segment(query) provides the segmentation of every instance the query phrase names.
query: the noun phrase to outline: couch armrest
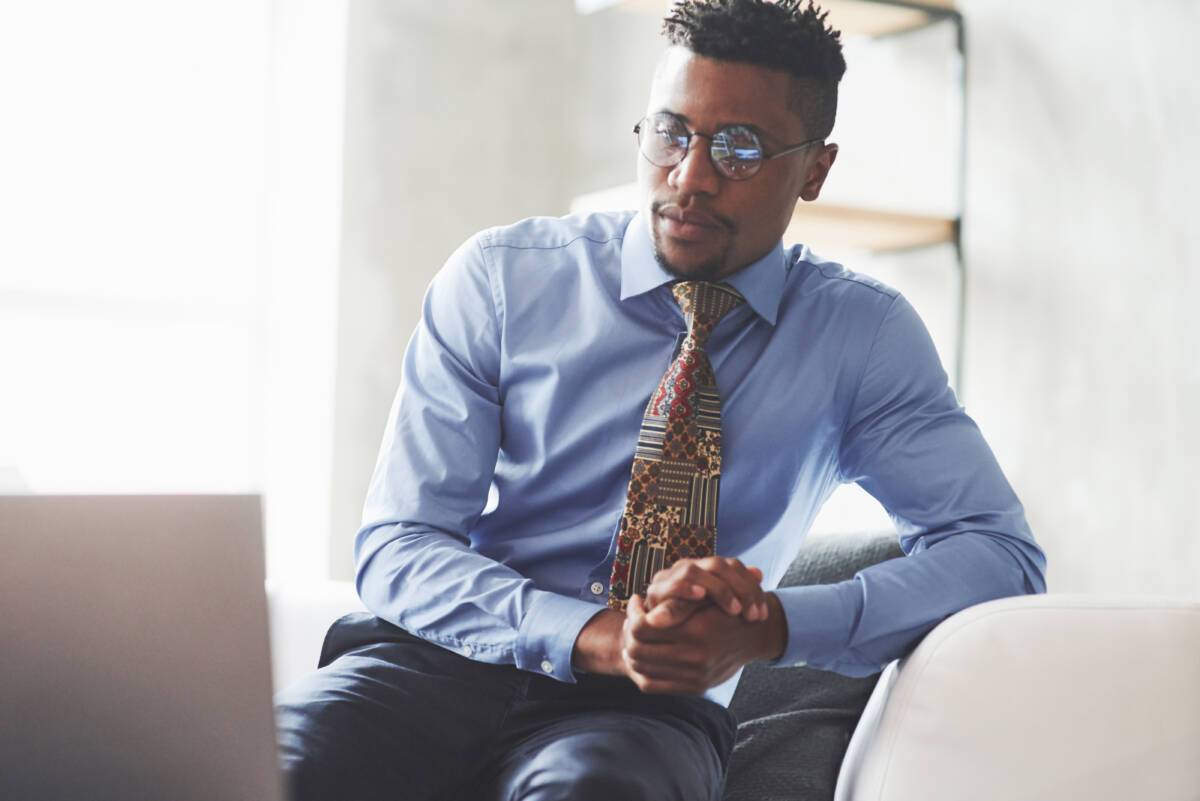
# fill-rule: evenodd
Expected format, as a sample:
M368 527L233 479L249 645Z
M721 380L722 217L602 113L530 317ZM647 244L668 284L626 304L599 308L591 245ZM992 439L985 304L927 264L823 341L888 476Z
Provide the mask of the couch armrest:
M1200 774L1200 602L1182 600L1052 594L1003 599L972 607L944 621L906 658L889 666L877 685L843 761L834 801L1039 801L1049 799L1196 801Z
M352 583L342 581L314 580L313 581L267 582L266 589L268 600L273 681L276 693L315 669L327 629L336 620L346 614L365 610Z

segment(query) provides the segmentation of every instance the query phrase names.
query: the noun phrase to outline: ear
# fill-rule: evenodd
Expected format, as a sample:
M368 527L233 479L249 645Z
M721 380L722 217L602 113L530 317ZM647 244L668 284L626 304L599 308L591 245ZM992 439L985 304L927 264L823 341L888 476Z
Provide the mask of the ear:
M824 146L816 159L809 167L799 197L806 201L813 201L818 198L826 178L836 159L839 148L837 144L831 143Z

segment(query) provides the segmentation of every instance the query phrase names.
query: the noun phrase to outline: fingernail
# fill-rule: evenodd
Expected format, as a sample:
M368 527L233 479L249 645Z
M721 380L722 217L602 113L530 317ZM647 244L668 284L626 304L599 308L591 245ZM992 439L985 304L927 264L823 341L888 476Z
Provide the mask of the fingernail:
M731 604L731 612L734 614L740 614L742 607L739 600L735 598Z

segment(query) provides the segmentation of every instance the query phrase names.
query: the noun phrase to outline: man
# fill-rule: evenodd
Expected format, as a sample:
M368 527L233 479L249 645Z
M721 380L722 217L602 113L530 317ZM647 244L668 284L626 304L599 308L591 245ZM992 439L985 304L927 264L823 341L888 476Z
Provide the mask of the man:
M726 709L742 667L755 659L866 676L902 654L941 619L967 606L997 597L1044 590L1044 561L1014 495L975 425L958 406L924 327L898 292L780 241L798 200L815 201L839 151L828 142L844 63L838 38L814 7L754 0L696 0L674 8L663 27L670 43L654 74L646 117L637 124L640 211L558 219L539 218L483 232L459 248L433 282L407 353L356 543L358 589L371 614L342 620L330 630L320 671L279 698L280 750L297 798L718 799L736 724ZM890 509L908 558L877 565L840 584L774 590L822 503L838 483L857 481Z

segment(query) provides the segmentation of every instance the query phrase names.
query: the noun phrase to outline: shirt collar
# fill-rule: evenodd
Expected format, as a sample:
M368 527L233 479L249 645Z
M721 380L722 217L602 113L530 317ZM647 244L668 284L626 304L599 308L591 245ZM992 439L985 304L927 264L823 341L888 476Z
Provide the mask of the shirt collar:
M623 238L621 254L621 301L644 293L678 279L663 269L656 259L650 235L640 211L631 219ZM753 310L771 325L775 325L786 272L783 246L781 241L764 256L724 280L739 291Z

